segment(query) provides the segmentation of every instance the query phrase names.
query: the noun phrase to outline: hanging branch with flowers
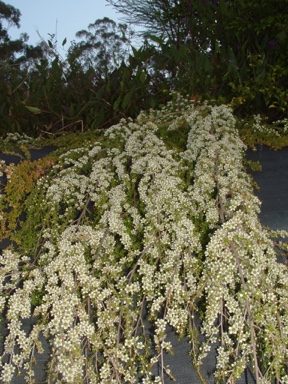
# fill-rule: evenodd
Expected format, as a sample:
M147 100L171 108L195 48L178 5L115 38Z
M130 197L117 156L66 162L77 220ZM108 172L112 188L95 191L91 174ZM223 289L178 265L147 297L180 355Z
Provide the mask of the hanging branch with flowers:
M40 177L23 204L25 218L14 238L18 247L7 247L1 256L1 307L7 323L8 334L4 340L1 381L9 384L14 374L24 372L26 383L34 383L34 360L36 352L43 352L43 335L49 343L50 353L46 382L69 383L164 383L165 377L175 377L165 362L166 353L172 353L173 347L166 337L171 328L180 336L190 339L192 361L203 380L201 363L213 346L217 345L216 380L234 384L248 365L253 367L257 383L270 383L273 377L281 383L288 382L287 352L288 338L288 289L287 267L277 263L273 243L267 231L262 228L258 218L260 203L254 195L250 180L243 166L244 145L239 137L231 110L225 106L197 105L179 97L161 110L141 113L135 121L125 120L107 130L101 138L65 152ZM1 213L2 228L7 225L7 209ZM22 326L25 319L31 319L31 330L25 331ZM7 207L8 197L3 192L1 204ZM199 333L205 337L200 343Z

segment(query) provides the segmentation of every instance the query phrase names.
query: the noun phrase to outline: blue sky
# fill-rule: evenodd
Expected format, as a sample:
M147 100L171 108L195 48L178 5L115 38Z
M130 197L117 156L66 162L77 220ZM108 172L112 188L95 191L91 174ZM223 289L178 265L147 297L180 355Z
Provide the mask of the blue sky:
M21 32L25 32L30 36L29 43L34 45L39 41L39 37L36 31L38 30L42 37L47 41L49 38L49 34L57 34L58 47L66 37L67 39L67 48L69 42L75 39L75 33L83 29L87 29L88 25L96 20L105 16L117 21L120 16L105 0L16 0L7 0L4 2L20 10L21 14L21 29L13 28L9 28L9 34L11 38L18 38Z

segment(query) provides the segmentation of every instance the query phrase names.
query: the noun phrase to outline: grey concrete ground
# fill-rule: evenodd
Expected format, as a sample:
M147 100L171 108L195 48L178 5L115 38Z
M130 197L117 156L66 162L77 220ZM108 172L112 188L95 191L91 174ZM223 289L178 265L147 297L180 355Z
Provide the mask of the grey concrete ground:
M262 202L262 209L260 218L263 225L269 226L273 229L283 229L288 230L288 148L278 151L274 151L268 148L260 148L255 152L248 150L247 154L247 158L251 160L258 161L262 164L262 172L253 172L253 177L261 189L255 191ZM201 383L192 365L188 354L189 346L185 339L178 342L177 337L172 331L168 336L175 348L175 352L174 356L167 356L166 363L169 364L176 377L176 384L199 384ZM45 383L45 365L49 356L48 345L47 352L39 357L36 373L36 378L37 384ZM213 378L213 373L215 361L215 353L211 353L206 360L203 369L203 373L209 384L214 383ZM247 370L238 384L254 384L255 380L251 372ZM5 157L0 154L0 158L13 162L17 162L17 158ZM41 157L45 153L34 151L33 156L34 159ZM22 377L15 379L12 384L20 384L24 382ZM0 251L4 248L5 244L0 245ZM2 335L6 332L3 328ZM167 384L172 382L167 379ZM29 327L29 323L25 326Z
M288 148L286 148L276 151L266 147L258 147L256 152L249 150L247 152L247 158L254 161L259 161L262 166L262 172L252 172L253 177L260 189L255 191L255 193L260 199L262 203L260 218L263 225L275 229L288 230Z

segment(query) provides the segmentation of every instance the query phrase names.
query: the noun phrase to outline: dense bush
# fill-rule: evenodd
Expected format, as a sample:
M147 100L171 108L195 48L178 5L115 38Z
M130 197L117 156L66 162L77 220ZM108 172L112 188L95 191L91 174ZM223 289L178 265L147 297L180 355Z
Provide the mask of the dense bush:
M188 336L191 346L191 359L201 378L201 363L211 348L217 346L216 380L235 383L247 365L252 365L258 383L270 383L275 376L281 384L288 381L287 353L288 335L287 267L277 263L273 242L259 223L259 201L253 194L250 180L243 167L243 152L245 148L238 136L233 115L226 106L196 106L179 97L162 109L140 114L136 120L123 120L102 133L96 131L94 140L83 141L81 147L63 151L58 159L51 157L35 163L25 161L14 167L1 166L9 178L1 202L1 218L2 238L17 221L16 232L12 230L15 246L7 247L1 256L1 307L5 312L9 333L4 342L1 381L9 384L14 373L25 370L26 381L32 383L35 353L43 351L40 334L48 340L51 350L47 381L66 383L93 382L110 383L163 382L166 375L174 375L165 364L165 353L172 353L172 345L166 338L171 327L180 337ZM34 322L31 331L23 331L22 324L28 317ZM21 169L31 179L21 181ZM197 335L201 333L205 336L202 342ZM19 189L11 188L16 182ZM19 200L18 190L23 191ZM25 221L20 220L25 212Z
M135 118L143 109L156 108L166 103L171 90L191 95L192 98L230 104L238 115L259 114L269 117L270 122L287 117L287 11L287 0L263 1L260 6L247 0L227 1L157 1L153 6L148 2L136 0L108 0L127 16L127 21L133 20L144 27L142 40L138 40L138 48L133 47L133 31L125 24L117 23L107 18L97 20L88 26L88 30L78 31L76 37L81 41L74 41L70 46L65 57L60 56L56 37L52 35L50 40L35 47L27 46L27 35L15 41L10 40L8 33L3 26L2 19L19 26L20 12L1 2L0 15L0 111L1 121L0 134L22 131L35 136L45 136L69 130L78 131L110 126L127 117Z
M287 116L287 47L288 37L287 0L264 0L260 2L252 2L248 0L213 0L175 1L158 0L153 2L138 0L106 0L123 14L126 21L132 20L138 27L142 27L142 35L148 37L158 48L158 59L155 65L161 68L176 89L206 99L214 98L227 103L231 102L238 114L262 113L272 120Z

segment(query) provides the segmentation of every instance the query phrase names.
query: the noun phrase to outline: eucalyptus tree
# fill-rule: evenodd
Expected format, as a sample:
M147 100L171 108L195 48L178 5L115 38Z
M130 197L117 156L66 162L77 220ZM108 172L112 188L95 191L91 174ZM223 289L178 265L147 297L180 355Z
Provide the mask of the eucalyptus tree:
M97 71L105 73L119 67L120 64L128 58L131 48L131 40L134 34L131 28L127 24L117 23L109 18L105 17L102 19L98 19L93 23L89 24L88 29L79 31L76 34L76 38L83 39L79 42L73 41L68 53L68 61L76 61L80 63L83 69L93 68Z
M178 48L181 43L193 43L194 46L205 50L209 45L209 40L212 36L209 28L215 20L215 16L216 8L214 2L210 0L206 1L196 0L192 2L188 0L155 0L157 1L147 0L143 1L139 0L107 0L107 2L115 7L119 12L123 14L123 20L128 23L137 25L139 34L146 36L152 34L174 43Z
M19 120L21 120L20 116L26 111L23 105L28 93L28 78L29 66L34 59L41 54L38 48L27 45L28 38L28 34L22 34L16 39L11 39L9 35L9 28L12 26L20 27L20 21L21 15L20 11L12 6L0 1L0 109L1 125L0 132L18 130L20 126ZM27 116L24 118L27 120Z
M12 25L17 26L19 29L20 25L20 20L21 14L19 10L10 5L4 3L4 2L0 1L0 39L1 43L6 40L10 40L8 33L7 28ZM7 25L6 29L3 25L3 22L7 24Z
M147 39L150 44L155 47L151 61L155 63L158 72L162 73L162 77L169 82L172 89L177 89L183 92L193 93L200 92L203 94L209 92L211 81L211 65L208 59L212 54L212 50L214 46L215 34L213 31L213 26L217 17L217 5L211 1L207 2L196 0L192 2L187 0L164 0L148 1L132 0L107 0L109 4L113 5L119 12L123 14L123 20L137 25L138 29L138 34Z

